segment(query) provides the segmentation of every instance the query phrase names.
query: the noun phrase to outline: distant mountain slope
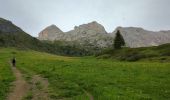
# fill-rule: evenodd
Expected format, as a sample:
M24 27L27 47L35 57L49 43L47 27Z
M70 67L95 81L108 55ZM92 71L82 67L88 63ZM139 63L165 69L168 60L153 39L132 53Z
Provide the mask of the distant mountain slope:
M61 55L78 56L89 55L96 52L89 51L85 49L87 48L83 48L80 46L75 46L75 43L67 42L62 42L58 41L54 42L45 41L41 41L36 38L33 37L26 33L21 29L15 25L11 22L2 18L0 18L0 47L14 47L24 49L31 49L33 50L46 52ZM44 36L50 32L50 34L51 35L47 35L48 38L50 36L53 37L51 34L52 33L61 32L61 33L63 32L58 29L50 30L54 28L53 27L57 28L53 25L48 28L46 29L51 31L44 31L43 31L41 35Z
M57 27L52 27L50 26L46 29L45 30L47 34L44 36L39 37L40 40L48 40L52 41L56 40L73 42L73 41L78 43L83 46L87 47L96 48L105 48L112 47L114 38L115 38L115 33L119 30L125 41L127 47L138 48L136 47L141 47L156 46L167 43L170 43L170 31L164 31L154 32L145 30L141 28L133 27L118 27L115 31L110 34L106 32L103 26L94 21L90 23L81 25L79 26L75 26L74 30L72 30L68 32L61 32L60 33L60 29ZM50 31L53 30L59 30L59 31L53 32ZM51 38L48 36L52 35L52 37ZM38 34L41 35L41 34L42 33Z
M46 49L42 46L44 45L37 39L24 32L24 31L15 25L11 22L2 18L0 18L0 46L3 47L13 47L26 48L30 49L39 50Z
M21 32L22 30L18 27L12 24L13 23L9 21L2 18L0 18L0 31L3 32L11 32L9 33L14 32Z
M75 26L74 30L72 30L68 32L61 32L59 31L61 30L56 27L50 26L44 29L43 31L47 33L46 36L41 36L42 32L39 33L39 39L42 40L48 40L52 41L56 40L63 41L74 42L78 43L78 44L88 48L88 47L95 48L104 48L112 46L113 42L113 38L107 33L102 25L94 21L95 22L87 23L89 24L84 24L79 26ZM49 32L53 30L59 30L55 32ZM50 35L53 35L51 38Z
M164 31L154 32L145 30L141 28L131 27L118 27L112 34L114 38L115 36L115 32L116 34L117 30L119 30L124 39L126 43L126 46L129 47L135 48L138 47L142 47L157 46L163 44L170 43L170 31Z

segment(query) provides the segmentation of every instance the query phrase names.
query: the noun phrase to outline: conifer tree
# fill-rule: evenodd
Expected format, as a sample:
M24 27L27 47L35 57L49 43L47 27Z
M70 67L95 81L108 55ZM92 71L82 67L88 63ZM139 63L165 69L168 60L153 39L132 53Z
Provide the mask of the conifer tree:
M114 49L121 49L123 45L124 47L125 43L125 42L121 34L120 35L120 31L118 30L115 37L114 42Z

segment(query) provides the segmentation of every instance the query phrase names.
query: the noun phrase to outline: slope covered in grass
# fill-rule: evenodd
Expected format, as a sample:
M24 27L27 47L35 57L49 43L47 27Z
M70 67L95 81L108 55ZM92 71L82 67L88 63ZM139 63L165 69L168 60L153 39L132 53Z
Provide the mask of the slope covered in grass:
M100 54L96 55L99 58L110 58L123 61L133 61L144 60L153 61L151 60L157 61L155 60L162 62L170 62L170 44L166 44L162 45L153 47L149 47L135 48L125 48L114 50L113 49L105 51Z
M31 74L33 72L42 76L48 78L50 85L49 84L50 92L50 97L54 99L85 100L89 99L87 93L93 96L94 100L118 100L116 99L123 100L142 100L147 99L152 100L166 100L170 99L170 78L169 80L170 74L170 63L148 62L132 62L134 63L127 62L123 62L108 60L96 59L92 57L85 57L81 58L75 57L70 57L56 56L49 54L32 51L22 51L14 49L0 49L1 53L2 53L1 60L6 61L3 56L7 57L11 57L11 52L15 52L15 55L17 59L17 67L27 74Z
M31 36L25 32L20 28L13 24L12 22L2 18L0 18L0 47L14 47L24 49L28 49L40 51L61 55L78 56L91 55L97 52L95 51L98 50L99 52L99 49L93 49L93 50L89 48L78 45L78 43L74 42L54 41L56 42L44 41L40 41L36 38Z
M5 53L4 50L0 49L0 100L4 100L7 95L7 94L9 91L10 84L11 84L14 79L14 75L12 73L9 62L10 59L8 58L10 58L8 53Z

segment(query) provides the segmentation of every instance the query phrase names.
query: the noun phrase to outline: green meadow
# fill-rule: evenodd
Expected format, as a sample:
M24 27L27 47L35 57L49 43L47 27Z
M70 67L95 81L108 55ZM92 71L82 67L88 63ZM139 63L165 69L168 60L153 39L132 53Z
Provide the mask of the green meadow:
M9 62L10 60L10 55L8 51L5 50L7 49L0 49L0 100L4 100L6 98L7 94L9 91L10 85L11 87L11 82L13 82L15 78L13 74L12 73Z
M12 48L0 48L0 100L5 99L9 91L10 84L15 79L11 71L9 61L14 55L17 60L17 68L21 70L22 73L28 75L30 78L32 74L38 74L48 79L49 83L50 98L56 100L56 99L73 100L89 100L89 94L96 100L170 100L170 63L166 62L150 62L143 60L144 61L132 62L119 61L108 59L98 59L94 57L72 57L58 56L50 54L28 50L19 50Z

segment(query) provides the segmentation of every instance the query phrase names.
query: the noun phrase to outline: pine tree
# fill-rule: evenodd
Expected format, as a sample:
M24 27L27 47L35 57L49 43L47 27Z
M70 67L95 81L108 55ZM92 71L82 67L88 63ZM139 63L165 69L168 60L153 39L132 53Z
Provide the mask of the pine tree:
M121 49L123 45L124 47L125 43L125 42L121 34L120 35L120 31L118 30L115 37L114 42L114 49Z

